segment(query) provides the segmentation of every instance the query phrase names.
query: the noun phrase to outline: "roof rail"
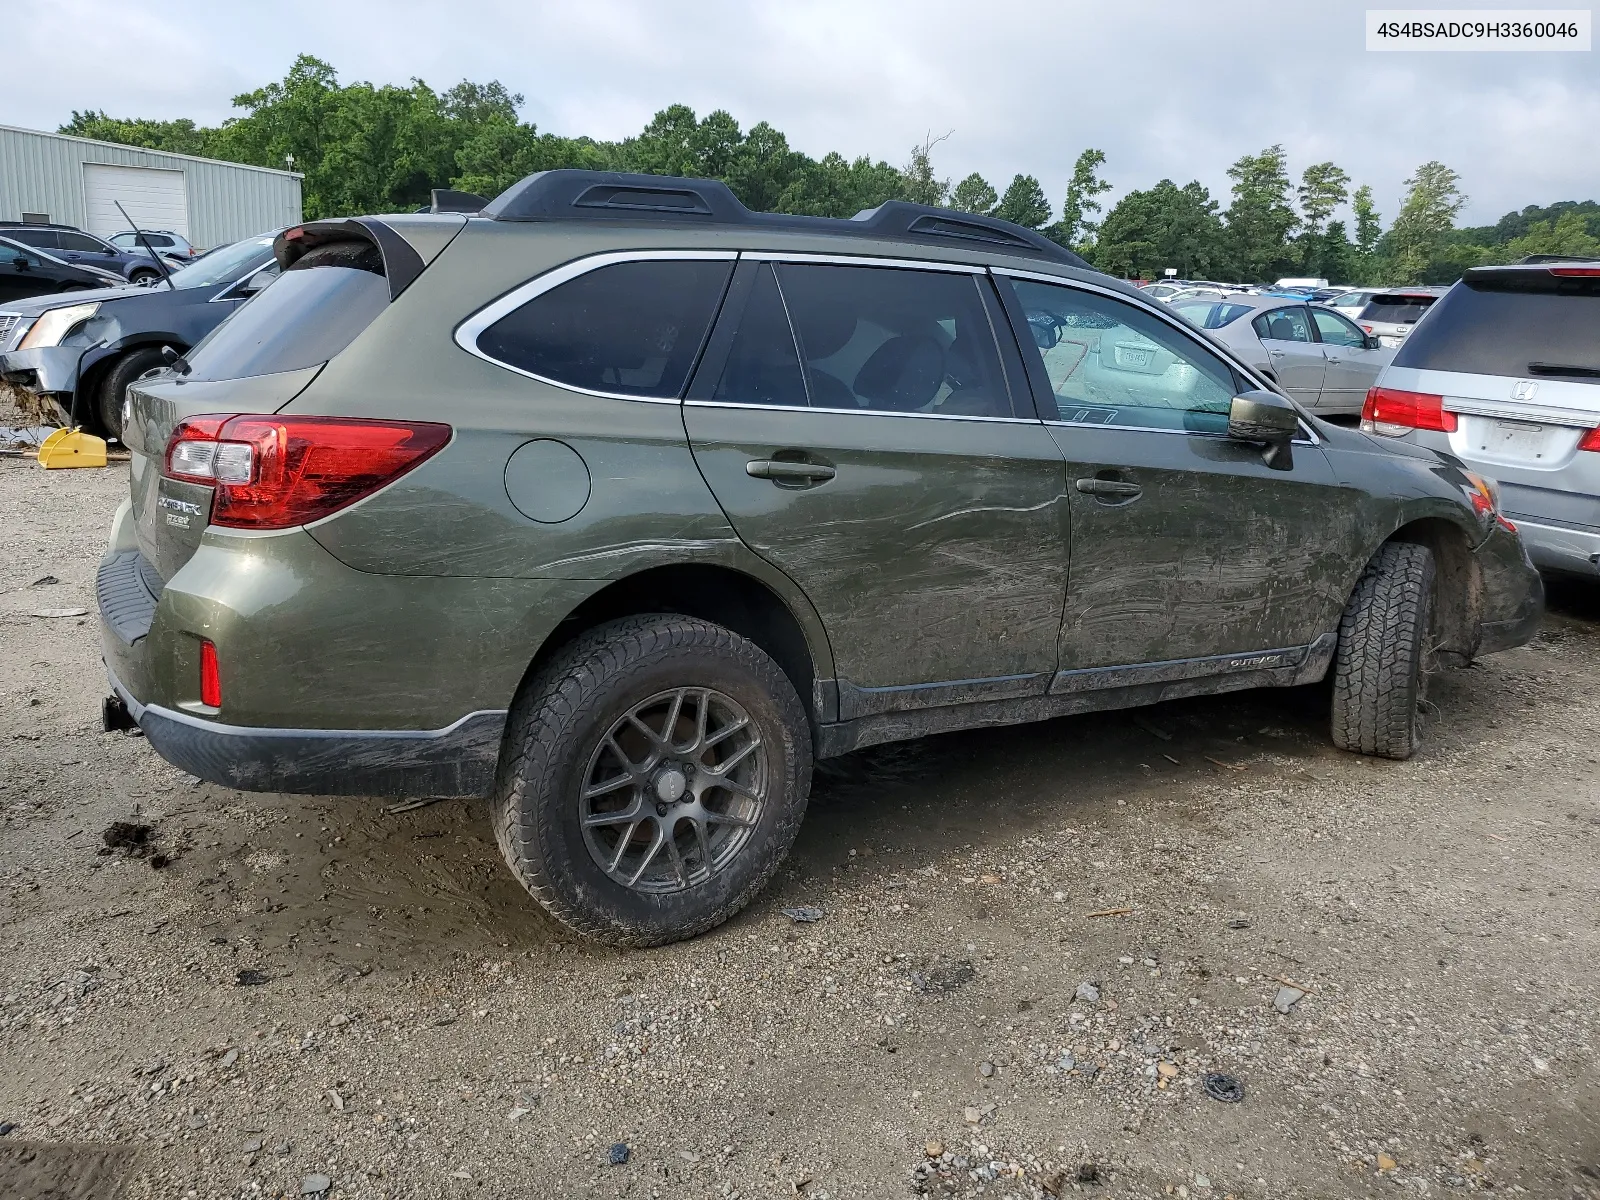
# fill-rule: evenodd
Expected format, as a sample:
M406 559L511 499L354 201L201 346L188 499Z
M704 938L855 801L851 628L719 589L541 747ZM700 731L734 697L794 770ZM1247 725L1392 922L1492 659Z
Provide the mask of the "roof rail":
M846 219L750 211L722 181L639 174L562 169L533 174L512 185L482 208L482 216L508 222L563 220L673 221L688 224L750 225L766 228L948 245L952 240L984 244L1089 270L1086 260L1035 231L1002 219L901 201L890 201Z

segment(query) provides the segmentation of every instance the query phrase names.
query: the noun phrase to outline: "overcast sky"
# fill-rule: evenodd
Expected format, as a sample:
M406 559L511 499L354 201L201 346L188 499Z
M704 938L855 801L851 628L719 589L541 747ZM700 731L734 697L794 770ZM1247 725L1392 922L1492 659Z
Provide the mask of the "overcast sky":
M1363 4L1337 0L1314 5L1250 0L910 0L694 0L693 4L640 0L274 0L47 0L7 23L6 68L0 79L0 123L52 130L78 109L215 124L230 115L231 96L282 77L297 53L310 52L334 64L343 80L403 83L416 76L440 90L462 79L498 79L527 98L522 115L546 131L611 139L635 133L660 107L683 101L702 113L726 107L744 127L766 119L812 156L832 150L902 163L927 133L952 135L936 150L935 169L955 180L977 169L1000 189L1018 171L1035 174L1058 206L1077 153L1088 145L1104 149L1114 196L1168 176L1180 184L1196 177L1226 204L1226 166L1242 154L1282 142L1294 171L1328 158L1374 188L1386 225L1413 167L1436 158L1460 171L1469 201L1462 223L1487 223L1524 204L1600 197L1600 65L1594 53L1369 53L1364 49ZM0 0L0 11L23 12L20 0Z

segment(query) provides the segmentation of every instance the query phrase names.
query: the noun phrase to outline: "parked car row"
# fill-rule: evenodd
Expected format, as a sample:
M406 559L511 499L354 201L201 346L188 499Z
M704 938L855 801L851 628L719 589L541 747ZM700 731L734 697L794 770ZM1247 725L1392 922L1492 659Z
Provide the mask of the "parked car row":
M162 366L164 346L181 355L197 344L242 303L276 277L279 269L272 252L273 234L267 233L217 250L172 273L169 282L154 287L132 286L106 271L50 260L43 266L16 266L0 243L0 378L55 405L64 418L75 410L80 422L115 440L123 436L123 406L128 385L141 374ZM43 272L63 277L53 294L15 301L4 292L9 271L26 276L31 286ZM48 258L43 252L17 248L18 257Z
M124 285L125 281L121 276L105 269L69 262L6 237L0 236L0 302L47 294Z
M161 280L163 265L172 271L186 264L196 253L186 240L169 232L149 233L146 239L163 258L163 264L157 264L148 250L138 244L138 234L132 231L116 234L108 241L68 225L13 222L0 222L0 236L73 264L108 271L131 283L149 285Z
M1236 294L1217 299L1174 300L1172 309L1217 339L1320 416L1359 417L1368 390L1395 354L1337 310L1277 296Z
M656 944L708 930L745 906L778 868L803 818L813 760L896 739L1251 687L1305 684L1332 675L1332 738L1349 750L1404 758L1414 750L1427 671L1528 640L1541 613L1541 584L1488 482L1439 454L1319 420L1317 406L1341 391L1327 350L1381 353L1340 313L1280 297L1225 297L1197 321L1105 274L1033 231L990 218L891 201L850 221L750 213L720 182L553 170L527 178L472 215L440 212L308 222L271 240L277 280L241 305L220 277L198 292L208 306L235 310L182 357L129 387L130 486L98 573L109 726L136 721L156 751L184 769L227 786L285 792L486 796L506 863L531 895L575 931L625 945ZM87 353L123 323L124 291L71 314L50 306L18 315L68 353Z

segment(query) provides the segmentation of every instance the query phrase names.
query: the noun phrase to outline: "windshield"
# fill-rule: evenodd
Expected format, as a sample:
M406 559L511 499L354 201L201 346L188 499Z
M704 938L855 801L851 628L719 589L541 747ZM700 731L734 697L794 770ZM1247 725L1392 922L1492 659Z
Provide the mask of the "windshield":
M1215 329L1223 327L1251 310L1250 306L1211 301L1191 300L1177 302L1172 308L1201 329Z
M208 287L234 282L272 260L273 235L267 234L247 239L214 251L203 259L173 272L171 277L174 287L182 289Z

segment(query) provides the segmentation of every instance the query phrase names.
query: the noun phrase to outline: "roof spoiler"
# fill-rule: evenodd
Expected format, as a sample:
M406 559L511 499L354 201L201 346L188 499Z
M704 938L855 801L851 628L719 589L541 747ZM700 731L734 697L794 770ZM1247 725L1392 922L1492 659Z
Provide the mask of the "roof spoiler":
M437 188L431 190L429 207L424 211L431 213L447 213L478 214L490 203L489 199L478 194L450 189Z
M274 237L274 255L281 269L285 270L312 248L336 241L362 240L376 246L380 252L392 300L420 275L426 265L415 249L388 225L373 217L319 220L289 227Z
M1092 271L1087 261L1036 231L998 218L900 201L889 201L847 219L756 212L747 208L723 181L613 172L561 169L533 174L514 184L482 208L482 215L498 221L604 220L752 226L889 239L979 243Z

